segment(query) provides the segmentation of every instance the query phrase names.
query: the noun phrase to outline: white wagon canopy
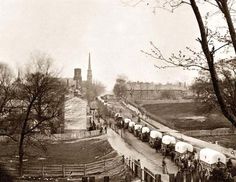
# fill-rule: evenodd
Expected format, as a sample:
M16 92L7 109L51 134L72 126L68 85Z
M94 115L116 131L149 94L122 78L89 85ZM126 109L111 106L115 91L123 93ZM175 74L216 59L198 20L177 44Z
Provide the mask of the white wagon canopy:
M142 125L137 124L134 126L134 130L137 130L142 128Z
M154 139L157 138L162 138L162 133L158 131L152 130L150 133L150 137Z
M120 113L116 113L115 116L116 117L121 117L121 114Z
M131 121L129 123L129 127L133 127L135 124L135 122Z
M162 143L167 145L170 144L175 144L176 143L176 139L172 136L166 135L162 137Z
M210 164L214 164L218 162L219 159L222 163L226 164L226 156L223 154L219 152L212 149L207 148L203 148L205 149L200 150L200 160L206 163L212 165Z
M181 154L187 152L193 152L193 146L191 144L184 142L179 141L179 142L176 143L175 147L175 151L181 153Z
M126 123L126 124L132 121L130 120L132 119L126 118L124 119L124 123Z
M142 133L149 133L150 131L151 130L147 127L143 127L142 129Z

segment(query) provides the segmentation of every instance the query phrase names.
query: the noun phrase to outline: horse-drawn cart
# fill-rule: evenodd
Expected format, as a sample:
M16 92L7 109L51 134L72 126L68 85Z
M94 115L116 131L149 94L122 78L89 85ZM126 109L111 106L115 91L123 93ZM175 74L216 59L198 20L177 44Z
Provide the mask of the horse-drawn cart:
M124 121L124 129L127 129L129 125L129 124L131 121L131 119L127 118L125 118Z
M130 120L128 128L129 132L133 133L134 131L135 122L131 121Z
M147 142L149 141L150 129L148 127L144 126L143 128L142 126L140 138L142 140L140 141Z
M175 146L176 142L176 139L172 136L166 135L162 137L161 151L163 155L170 155L171 152L174 151Z
M141 130L143 126L139 124L135 124L134 129L134 136L139 137L141 134Z

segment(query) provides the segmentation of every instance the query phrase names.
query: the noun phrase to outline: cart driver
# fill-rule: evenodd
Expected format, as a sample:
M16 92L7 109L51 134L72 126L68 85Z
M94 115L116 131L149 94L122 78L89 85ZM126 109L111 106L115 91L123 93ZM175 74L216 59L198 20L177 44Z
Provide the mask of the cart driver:
M217 166L219 169L221 166L221 162L219 157L218 160L216 167Z

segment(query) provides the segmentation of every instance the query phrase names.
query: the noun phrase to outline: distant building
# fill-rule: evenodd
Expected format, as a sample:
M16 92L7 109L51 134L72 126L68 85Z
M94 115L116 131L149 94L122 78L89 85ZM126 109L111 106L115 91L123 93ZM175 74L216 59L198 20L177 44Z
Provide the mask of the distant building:
M73 78L75 81L75 89L81 89L82 88L81 85L82 87L82 82L81 69L79 68L75 68L74 71L74 78Z
M189 88L186 85L186 83L170 84L157 84L146 82L127 82L126 85L126 95L128 99L137 100L143 100L162 99L181 99L186 97L189 96L190 92Z
M76 96L85 97L89 100L87 101L91 100L88 98L92 98L92 89L93 79L92 75L91 60L91 56L89 52L88 64L87 75L87 80L82 81L82 69L80 68L75 68L74 71L74 77L72 78L63 78L63 80L67 85L67 86Z

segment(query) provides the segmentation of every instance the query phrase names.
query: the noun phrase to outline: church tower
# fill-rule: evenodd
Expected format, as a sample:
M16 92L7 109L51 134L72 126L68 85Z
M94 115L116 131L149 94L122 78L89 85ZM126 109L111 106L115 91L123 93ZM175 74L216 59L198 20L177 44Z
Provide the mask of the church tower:
M89 60L87 74L87 83L88 85L92 85L92 72L91 65L91 61L90 52L89 54Z

